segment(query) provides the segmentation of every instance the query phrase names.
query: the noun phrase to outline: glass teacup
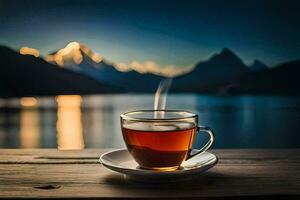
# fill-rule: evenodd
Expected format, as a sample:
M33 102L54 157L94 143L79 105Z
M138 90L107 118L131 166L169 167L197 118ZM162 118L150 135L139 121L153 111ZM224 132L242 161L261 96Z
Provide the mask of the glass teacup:
M198 126L198 116L195 114L187 111L169 110L142 110L138 111L134 111L125 113L121 115L121 122L123 137L128 150L141 168L153 170L168 171L172 171L178 169L183 161L189 159L194 156L207 150L212 144L214 140L214 135L212 130L208 127ZM210 139L200 150L192 151L192 146L194 139L195 133L204 132L209 133Z

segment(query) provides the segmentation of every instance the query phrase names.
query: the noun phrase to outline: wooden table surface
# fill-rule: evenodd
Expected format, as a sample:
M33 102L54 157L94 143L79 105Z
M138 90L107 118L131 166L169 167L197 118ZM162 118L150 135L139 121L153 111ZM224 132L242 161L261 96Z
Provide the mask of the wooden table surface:
M189 181L172 183L155 184L134 182L127 179L122 175L104 168L98 161L99 155L109 149L88 149L77 151L60 151L53 149L39 149L31 150L9 149L0 149L0 198L55 198L59 199L66 198L74 198L78 199L85 198L103 199L114 198L182 198L209 199L217 198L222 199L226 198L243 199L269 199L274 197L285 199L300 199L300 149L276 150L215 150L209 151L219 156L219 163L213 168Z

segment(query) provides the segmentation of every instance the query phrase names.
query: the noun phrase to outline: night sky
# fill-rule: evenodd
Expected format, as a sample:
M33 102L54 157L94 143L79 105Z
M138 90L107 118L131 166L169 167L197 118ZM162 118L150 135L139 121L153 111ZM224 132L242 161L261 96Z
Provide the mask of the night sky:
M87 0L77 1L42 1L30 1L0 0L0 44L17 49L23 46L33 47L39 49L43 55L63 47L70 41L78 41L87 45L106 58L112 61L126 63L136 60L143 62L149 60L155 61L162 66L169 64L179 67L189 66L207 58L214 53L219 52L222 48L227 47L233 50L248 64L257 58L269 65L273 65L295 59L300 59L300 1L277 0L265 1L250 0L246 1L217 1L213 0L207 1L191 1L187 0L175 1L160 0L134 1L125 0L121 1L113 0L91 1Z

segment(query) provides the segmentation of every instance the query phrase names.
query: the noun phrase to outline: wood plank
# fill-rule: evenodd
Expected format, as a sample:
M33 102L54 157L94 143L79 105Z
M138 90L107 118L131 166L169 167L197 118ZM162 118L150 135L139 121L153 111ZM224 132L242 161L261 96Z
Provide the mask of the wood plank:
M36 163L43 164L47 164L51 163L55 164L72 163L76 164L77 163L85 164L90 163L98 163L99 158L102 153L112 150L110 149L96 149L74 150L68 150L46 149L21 149L23 150L17 149L0 149L0 164L32 164Z
M219 157L219 162L216 167L190 181L160 184L138 183L127 179L122 175L111 171L103 167L98 161L98 156L108 149L88 149L80 151L60 151L52 149L24 150L13 150L5 149L0 151L0 198L116 198L180 198L180 197L201 199L217 197L260 198L270 198L278 195L283 198L292 198L299 199L300 195L300 149L278 150L217 150L211 151ZM88 162L79 162L83 160L88 160ZM20 158L23 162L17 162Z

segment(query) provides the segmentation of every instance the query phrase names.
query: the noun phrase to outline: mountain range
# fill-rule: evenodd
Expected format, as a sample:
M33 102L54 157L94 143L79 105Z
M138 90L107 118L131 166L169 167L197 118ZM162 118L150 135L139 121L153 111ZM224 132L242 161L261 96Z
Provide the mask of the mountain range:
M120 71L115 64L108 61L101 56L95 53L88 47L79 43L73 43L73 45L67 45L68 48L64 48L54 52L46 57L47 63L43 59L25 55L21 55L4 46L0 46L0 76L1 80L0 93L1 96L23 96L38 95L75 94L107 93L124 92L154 93L160 81L165 78L164 76L150 73L142 74L134 70L128 71ZM222 94L300 94L298 76L300 73L300 61L293 61L285 63L272 67L267 66L259 60L255 60L251 65L247 66L234 52L225 47L222 51L213 55L208 60L197 63L191 72L174 77L171 91L176 93L180 92Z
M200 62L196 65L193 71L189 73L182 76L177 77L174 81L174 85L173 90L181 92L192 92L197 91L213 93L217 93L234 80L246 74L251 72L251 69L244 64L242 60L235 55L231 50L225 48L219 54L214 54L211 58L206 61Z
M128 92L155 92L156 89L160 81L166 77L148 73L143 74L133 71L122 72L117 70L115 66L104 59L96 63L92 58L94 53L89 48L82 44L73 42L72 45L68 45L64 48L65 52L64 54L60 54L61 50L52 53L53 59L49 59L49 55L47 58L48 61L53 64L57 64L54 57L58 57L64 61L63 67L67 69L73 70L82 74L89 76L102 83L105 83L122 89ZM81 55L81 62L76 62L76 56Z
M63 94L80 94L103 93L109 93L122 92L121 89L106 85L99 82L88 76L66 69L60 68L49 63L40 58L36 58L33 56L21 55L9 48L0 45L0 96L3 97L30 96L48 96Z

